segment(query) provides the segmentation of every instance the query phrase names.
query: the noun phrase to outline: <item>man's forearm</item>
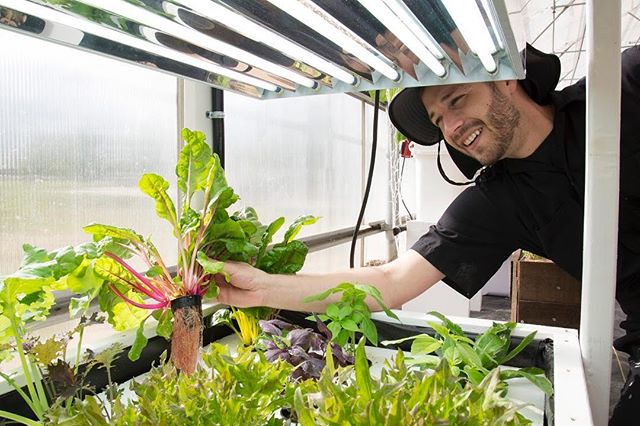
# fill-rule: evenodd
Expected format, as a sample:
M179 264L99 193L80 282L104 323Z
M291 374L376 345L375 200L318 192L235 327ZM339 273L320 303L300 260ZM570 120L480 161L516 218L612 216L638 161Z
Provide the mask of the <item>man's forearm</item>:
M264 298L264 305L280 309L312 311L324 311L328 303L339 299L338 294L319 302L303 303L304 298L322 292L343 282L350 282L373 285L381 292L385 304L390 307L399 307L405 302L417 296L441 279L443 275L416 252L410 251L398 259L388 264L379 266L360 268L325 274L271 275L263 275L263 281L259 285ZM372 310L380 310L379 306L372 299L367 301Z

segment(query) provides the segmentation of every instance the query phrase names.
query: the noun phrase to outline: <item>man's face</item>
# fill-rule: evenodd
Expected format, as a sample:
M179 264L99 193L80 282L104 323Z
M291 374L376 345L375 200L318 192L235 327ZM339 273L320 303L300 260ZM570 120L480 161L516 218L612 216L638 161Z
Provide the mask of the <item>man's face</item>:
M514 131L519 124L520 114L513 104L510 98L499 90L498 86L492 83L473 83L456 85L432 86L424 89L421 96L422 101L429 114L429 118L435 125L439 127L446 141L459 151L477 160L484 165L492 164L508 155L513 145Z

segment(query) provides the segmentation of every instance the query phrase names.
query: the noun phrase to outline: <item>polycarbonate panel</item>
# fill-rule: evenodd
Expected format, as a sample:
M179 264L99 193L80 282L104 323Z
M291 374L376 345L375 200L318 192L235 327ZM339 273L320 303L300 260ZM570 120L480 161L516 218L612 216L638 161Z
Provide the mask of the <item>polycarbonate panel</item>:
M281 215L286 217L288 223L298 216L306 214L321 216L320 220L314 225L303 228L300 236L320 233L355 226L365 185L362 178L363 133L363 103L349 96L338 95L285 99L266 103L241 96L225 93L226 172L229 183L242 198L240 205L256 207L262 222L269 222ZM384 219L386 186L385 142L381 141L375 173L382 173L376 180L367 212L367 221ZM310 255L308 269L316 269L311 263L334 269L348 267L348 247L342 259L334 258L330 261L321 260L322 254ZM381 137L387 137L386 120L381 120ZM368 117L364 122L364 126L372 126Z
M91 222L99 222L131 228L143 235L151 235L168 262L173 264L175 243L168 224L156 217L153 200L139 190L137 184L143 172L153 172L168 177L175 189L174 168L176 157L176 78L131 66L96 55L75 50L5 31L0 31L0 41L6 59L0 62L0 190L2 197L0 209L0 274L12 273L18 266L22 255L21 245L27 243L51 249L90 240L81 228ZM25 56L24 51L35 52Z

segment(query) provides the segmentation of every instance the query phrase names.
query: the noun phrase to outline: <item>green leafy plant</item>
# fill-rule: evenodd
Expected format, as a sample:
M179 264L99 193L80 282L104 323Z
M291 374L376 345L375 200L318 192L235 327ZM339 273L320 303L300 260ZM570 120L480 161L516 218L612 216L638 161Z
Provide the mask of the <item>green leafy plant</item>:
M357 346L354 367L334 369L328 364L317 384L320 395L296 390L294 398L294 406L299 424L303 426L330 425L342 425L347 418L350 425L433 425L440 424L463 425L527 425L532 423L517 411L523 407L504 398L501 392L496 369L477 385L467 381L463 383L458 376L454 374L446 361L439 364L433 372L423 371L407 368L402 351L398 351L395 359L384 367L379 378L372 378L362 338Z
M287 230L282 242L269 246L274 235L284 223L284 218L279 218L268 225L262 225L252 207L230 215L226 210L240 198L227 183L218 157L206 143L204 133L184 129L182 133L185 144L180 153L176 168L177 182L180 193L179 209L169 195L169 182L157 174L144 174L139 182L140 189L154 200L156 214L169 223L178 244L177 271L173 274L151 239L143 236L130 229L104 224L93 224L83 227L84 231L94 236L93 250L84 250L80 257L81 266L66 272L76 284L72 291L82 291L83 299L77 303L87 304L95 297L99 298L100 306L116 330L123 330L137 327L136 339L128 356L133 360L137 358L148 341L144 335L145 322L152 317L157 320L156 334L169 338L172 330L172 314L169 308L171 301L182 296L198 295L204 297L215 297L218 289L214 277L218 275L226 277L223 270L225 260L246 262L268 272L295 273L300 269L307 252L306 246L294 239L302 226L315 222L317 218L310 216L299 217ZM130 258L137 258L147 269L139 272L131 264ZM248 310L248 314L259 312Z
M75 247L66 247L52 251L36 248L28 244L23 245L24 256L20 266L16 272L7 276L0 277L0 362L6 361L16 355L19 357L22 375L26 383L26 392L8 373L0 372L0 376L15 389L32 411L38 420L42 420L50 406L49 402L61 395L67 397L70 391L82 389L81 381L77 376L81 355L82 342L85 326L97 322L95 315L88 317L82 316L77 327L67 334L52 337L44 342L28 337L28 329L33 323L45 320L55 301L53 290L71 289L81 295L72 299L70 305L70 313L72 318L85 313L89 305L83 301L89 298L90 294L82 294L85 290L78 282L77 277L86 253L100 253L113 242L105 240L102 244L90 243ZM76 365L72 368L67 361L67 343L73 333L78 335L75 355ZM33 421L6 411L0 411L0 416L32 425Z
M284 217L279 217L268 225L262 224L254 208L249 207L232 215L230 219L238 221L245 232L249 243L258 248L256 254L242 260L263 271L273 274L293 274L299 271L304 263L308 249L303 243L295 239L303 226L314 224L320 218L309 215L305 215L297 218L287 229L281 242L271 245L273 237L285 223ZM231 307L227 310L222 310L217 312L214 317L213 324L227 324L241 339L244 345L254 344L260 332L258 322L263 319L270 319L275 314L275 310L264 307L242 308Z
M443 323L429 322L429 326L433 328L439 337L433 337L427 334L423 334L397 340L381 342L383 345L398 344L407 341L413 341L411 347L411 364L432 368L438 365L441 357L447 360L454 375L462 377L475 384L479 384L497 367L506 363L513 358L531 343L536 333L532 332L523 339L515 348L511 349L511 335L516 326L514 322L502 323L495 323L483 333L474 340L467 337L460 326L454 323L438 312L428 312L432 315L440 319ZM519 377L525 378L538 387L548 395L553 393L552 383L543 375L544 371L538 368L528 367L515 370L501 370L498 377L503 380Z
M341 346L345 346L349 340L354 348L356 341L356 333L362 333L368 341L377 346L378 342L377 328L371 319L371 312L365 300L368 296L372 297L388 316L397 320L399 319L392 311L387 308L383 301L380 292L374 287L369 285L349 283L345 282L317 295L310 296L304 299L304 303L323 300L333 294L342 293L340 301L328 304L325 314L317 315L323 322L327 322L327 327L332 335L332 340Z
M284 362L270 363L259 353L241 348L237 355L232 356L226 347L215 343L202 355L202 361L207 368L199 370L189 376L178 374L166 364L153 369L141 383L133 383L132 388L135 394L135 400L111 419L110 424L117 425L177 424L186 425L214 424L219 425L236 425L240 422L249 425L280 425L284 423L283 419L276 416L280 408L292 406L295 386L306 388L305 384L295 384L288 379L294 367Z

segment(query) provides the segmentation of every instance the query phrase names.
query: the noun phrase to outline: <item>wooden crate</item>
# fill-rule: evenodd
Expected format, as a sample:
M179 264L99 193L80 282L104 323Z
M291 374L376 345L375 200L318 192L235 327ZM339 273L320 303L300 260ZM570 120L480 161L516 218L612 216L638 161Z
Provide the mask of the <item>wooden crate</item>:
M579 328L581 288L580 282L567 273L551 261L545 259L535 260L516 257L512 262L511 299L511 320L516 322L546 325L570 328Z

